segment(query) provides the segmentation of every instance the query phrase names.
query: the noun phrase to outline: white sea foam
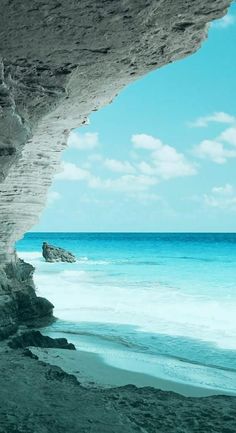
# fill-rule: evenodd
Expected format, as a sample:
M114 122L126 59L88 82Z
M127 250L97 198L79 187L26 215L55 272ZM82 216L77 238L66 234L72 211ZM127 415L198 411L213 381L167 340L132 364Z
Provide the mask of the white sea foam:
M48 298L55 306L55 314L62 319L77 322L93 322L123 324L132 325L145 332L163 334L193 338L212 343L222 348L236 350L236 297L215 298L181 291L168 285L138 286L121 285L110 281L105 273L101 281L95 272L83 270L79 266L86 264L106 264L110 263L102 260L91 260L87 257L82 257L74 264L55 263L51 264L46 263L42 257L41 252L34 251L32 252L20 252L19 256L36 267L35 281L39 294Z
M232 299L223 299L215 300L209 297L191 295L177 290L168 286L138 287L119 286L105 278L102 282L98 279L96 273L79 269L79 264L70 265L56 264L52 267L38 262L38 266L35 277L38 292L52 301L55 306L55 314L62 319L77 322L90 322L111 323L132 325L145 332L187 337L213 343L222 348L231 349L236 349L236 301ZM64 268L69 266L69 270Z
M107 351L101 355L106 363L119 368L148 374L155 377L173 381L179 383L197 385L206 388L222 390L236 393L235 386L235 382L236 376L234 372L223 371L213 368L186 362L184 363L176 359L170 358L163 356L153 356L132 352L131 353L118 351L109 352Z
M224 243L216 248L214 244L205 243L179 245L173 242L168 247L157 239L158 246L151 240L137 245L137 238L134 237L134 245L130 241L107 243L107 239L85 243L82 236L81 243L67 243L77 255L78 259L76 263L46 263L38 251L18 254L36 267L35 279L39 295L46 297L55 305L55 315L62 320L50 327L51 332L68 333L67 337L84 350L93 351L100 354L106 362L118 367L138 371L147 372L155 376L212 387L236 389L236 379L233 350L236 350L236 307L235 278L236 250L232 253L233 244Z
M87 264L102 263L103 261L91 260L87 257L82 257L75 263L57 263L49 264L44 261L39 251L19 253L23 259L31 263L36 267L35 278L38 294L47 298L55 305L55 315L61 319L70 322L73 330L73 323L96 323L95 328L100 324L120 325L124 326L124 332L130 332L128 328L130 325L143 332L156 335L161 334L194 339L215 345L222 349L236 349L236 299L232 297L216 297L180 290L168 284L129 284L129 280L111 279L106 267L87 267ZM219 370L201 365L196 365L160 356L154 356L149 353L145 354L119 349L111 338L110 347L100 342L96 343L96 338L91 345L91 339L84 339L75 335L75 345L78 338L80 349L99 353L107 363L117 367L149 374L165 379L174 380L181 383L197 384L201 386L231 391L236 391L235 373Z
M109 265L110 263L109 261L105 260L92 260L87 257L81 257L76 261L79 261L77 262L81 264L94 265Z
M58 332L49 334L53 337L66 337L80 350L91 353L98 354L103 360L107 364L120 369L142 373L173 382L183 384L187 384L204 388L208 388L214 395L214 391L236 395L236 373L226 369L220 369L210 366L193 363L187 361L183 362L181 359L160 355L153 355L149 353L142 353L135 350L131 351L130 348L125 347L117 341L112 340L104 342L96 336L79 334L63 333Z
M24 260L29 262L36 261L36 260L43 261L42 255L43 254L37 251L23 252L19 251L21 252L18 252L18 256Z

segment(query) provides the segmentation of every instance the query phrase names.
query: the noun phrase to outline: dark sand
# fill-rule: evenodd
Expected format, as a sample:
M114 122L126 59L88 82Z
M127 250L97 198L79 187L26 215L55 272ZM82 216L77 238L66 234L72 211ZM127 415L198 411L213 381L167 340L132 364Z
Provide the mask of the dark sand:
M62 349L45 349L32 347L31 349L39 358L39 359L52 365L56 365L60 367L68 373L76 376L80 383L87 387L110 387L123 386L131 384L140 387L144 387L148 386L165 391L172 391L188 397L202 397L214 395L221 395L223 392L216 389L193 386L194 385L175 382L159 378L143 373L135 372L117 368L105 363L102 357L93 353L82 351L70 351ZM233 394L227 393L227 395L235 395Z
M81 385L74 376L68 374L58 367L33 359L30 351L19 349L15 350L2 347L0 351L0 433L236 433L236 398L228 396L214 396L198 398L185 397L176 393L158 390L152 387L138 388L132 385L115 388L94 387L90 388ZM94 365L96 365L97 375L105 375L108 383L115 373L121 377L121 372L115 372L115 369L100 365L99 370L94 356L74 352L76 358L81 360L79 377L82 381L82 371L87 371L88 377L83 380L88 383L94 375ZM72 352L64 350L64 356L54 353L53 356L59 356L65 365L65 359L71 356ZM137 381L145 380L139 374L135 374ZM123 380L128 380L129 376L123 376ZM131 373L122 371L122 375ZM117 381L116 376L111 380Z

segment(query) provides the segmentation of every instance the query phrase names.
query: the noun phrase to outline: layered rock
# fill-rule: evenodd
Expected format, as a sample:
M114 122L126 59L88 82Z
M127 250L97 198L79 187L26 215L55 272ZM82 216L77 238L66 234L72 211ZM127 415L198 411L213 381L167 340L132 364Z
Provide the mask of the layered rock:
M96 1L90 0L61 2L57 0L41 1L2 0L0 7L0 55L2 59L0 69L0 131L0 175L2 182L0 192L1 201L0 214L0 244L1 258L7 260L13 252L15 242L36 222L45 202L47 190L58 167L60 152L65 146L70 129L83 125L89 113L112 101L114 97L123 87L147 72L179 59L196 51L206 35L207 23L224 15L231 0L203 0L176 2L157 0L120 1L106 0Z
M0 275L0 339L5 338L16 331L19 325L25 324L32 325L44 325L50 323L53 319L53 305L47 300L45 298L37 297L33 280L34 267L26 263L22 260L16 258L15 261L2 267Z
M16 275L19 264L14 255L14 243L35 224L46 200L46 195L54 174L59 168L60 153L65 147L70 130L85 123L88 115L111 101L123 87L146 73L190 54L197 50L205 37L209 22L224 15L231 0L198 0L192 1L134 0L85 0L81 1L37 0L26 1L18 0L2 0L0 6L0 209L0 268L2 319L6 326L13 326L19 319L18 310L22 308L21 316L38 315L41 308L43 315L46 307L33 293L33 288L26 288L26 284ZM21 296L28 297L29 302L27 315L24 301ZM7 283L7 295L5 289Z
M76 262L76 257L70 252L62 248L47 244L48 243L44 242L42 248L42 254L46 261L49 262L67 262L71 263Z

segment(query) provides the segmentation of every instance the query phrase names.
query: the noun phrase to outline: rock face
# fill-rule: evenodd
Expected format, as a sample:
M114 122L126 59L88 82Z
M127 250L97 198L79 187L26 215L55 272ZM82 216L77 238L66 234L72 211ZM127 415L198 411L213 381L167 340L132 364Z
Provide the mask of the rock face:
M51 307L35 296L32 285L27 285L18 274L20 266L14 254L14 245L36 222L46 200L46 195L54 174L58 170L61 150L65 147L70 130L85 123L88 115L111 101L123 87L146 73L190 54L197 50L206 36L208 22L224 16L231 0L187 0L183 1L143 0L85 0L81 1L37 0L26 1L18 0L1 0L0 10L0 215L0 294L1 322L3 326L13 328L20 318L18 313L21 309L21 318L43 314Z
M16 257L15 262L5 265L0 275L0 339L3 339L17 330L18 326L22 324L35 325L44 325L50 323L53 319L53 306L46 298L36 297L35 288L33 280L34 267L17 258Z
M62 248L47 244L48 243L44 242L42 248L42 254L46 261L49 262L67 262L71 263L76 262L76 257L71 253Z
M8 346L14 349L23 348L30 346L40 347L45 348L56 348L72 350L76 350L74 344L68 342L66 338L56 338L54 339L48 336L43 336L40 331L31 330L33 331L24 332L11 338L8 344Z
M46 194L54 173L58 170L60 152L65 147L69 131L83 124L90 113L109 103L122 88L147 72L184 57L196 51L206 36L207 25L211 20L222 17L226 12L231 0L187 0L178 2L158 0L115 1L111 0L85 0L77 2L73 0L63 2L56 0L41 1L1 0L0 11L0 108L0 181L0 250L1 260L9 261L14 249L14 242L35 224L46 200Z

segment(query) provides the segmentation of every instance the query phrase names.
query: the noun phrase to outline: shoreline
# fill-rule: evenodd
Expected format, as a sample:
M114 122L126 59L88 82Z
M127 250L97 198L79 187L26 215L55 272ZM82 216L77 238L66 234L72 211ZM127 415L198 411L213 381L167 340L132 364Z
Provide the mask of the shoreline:
M112 366L106 363L100 355L90 352L80 350L70 351L63 349L46 349L30 347L31 352L39 358L39 360L51 365L55 365L61 368L65 372L73 375L77 378L81 385L87 388L100 388L105 389L130 385L134 385L139 388L144 387L151 387L159 390L176 393L186 397L205 397L217 395L232 396L236 395L232 392L224 392L218 389L196 386L186 383L181 383L157 377L143 373L131 371Z
M230 433L235 433L235 420L236 398L224 395L213 396L198 398L185 397L177 393L162 391L149 386L139 387L132 385L113 388L86 387L77 381L75 376L67 373L57 366L49 364L36 359L29 350L21 349L10 349L4 342L0 347L0 366L3 373L0 377L0 398L2 403L0 407L0 431L6 433L22 431L38 433L42 431L53 433L63 432L70 433L86 432L95 433L152 433L156 432L169 433L185 432L192 433L220 433L224 430ZM62 362L72 351L64 352L63 357L59 356ZM91 362L95 364L93 355ZM83 357L78 351L77 356ZM91 368L88 362L87 368Z

